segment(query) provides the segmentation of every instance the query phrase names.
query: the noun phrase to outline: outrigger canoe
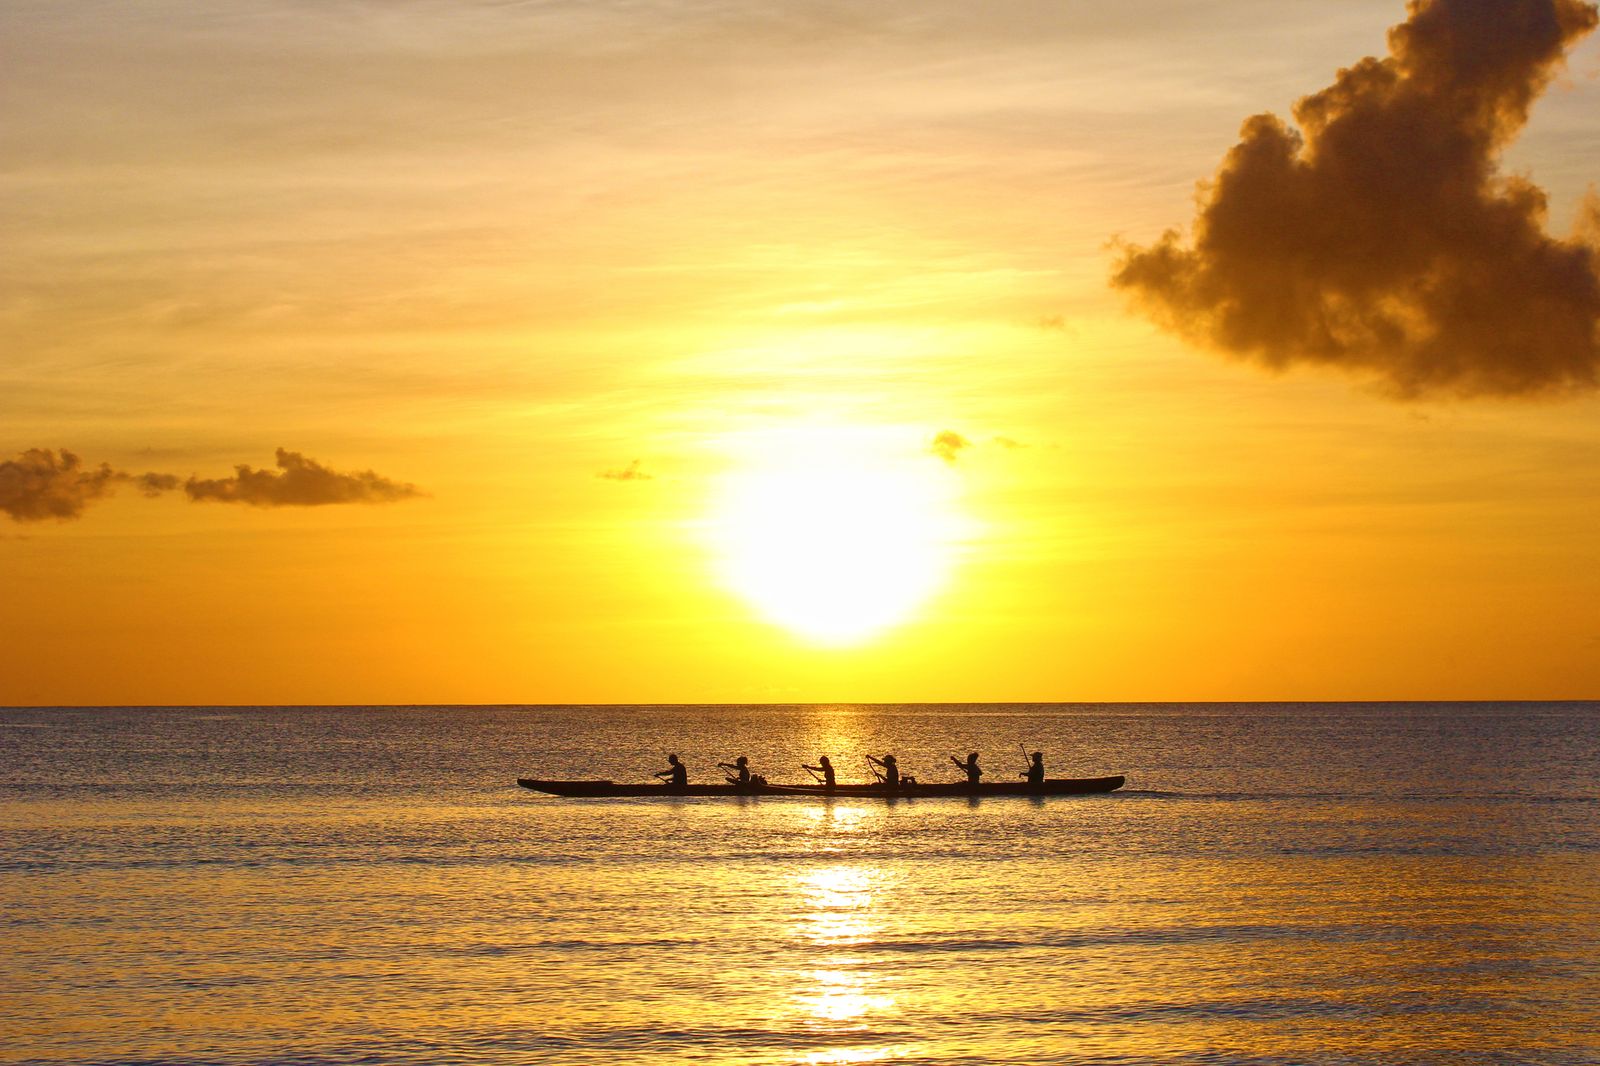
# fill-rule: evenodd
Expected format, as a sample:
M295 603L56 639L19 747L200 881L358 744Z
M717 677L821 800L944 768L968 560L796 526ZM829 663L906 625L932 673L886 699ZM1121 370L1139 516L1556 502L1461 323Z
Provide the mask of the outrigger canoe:
M769 795L836 797L938 797L1080 795L1112 792L1126 784L1124 775L1093 778L1068 778L1046 779L1040 788L1024 782L987 782L974 786L964 782L944 782L903 784L895 791L880 783L838 784L831 790L820 784L755 784L744 786L725 783L692 784L677 788L663 784L634 784L597 780L563 781L520 778L517 783L524 788L566 797L754 796Z

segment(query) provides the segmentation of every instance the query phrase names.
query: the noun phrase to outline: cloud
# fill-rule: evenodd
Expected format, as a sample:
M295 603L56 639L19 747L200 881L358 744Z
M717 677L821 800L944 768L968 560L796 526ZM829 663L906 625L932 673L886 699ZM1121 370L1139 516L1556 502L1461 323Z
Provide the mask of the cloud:
M955 431L949 430L943 430L936 435L929 444L928 451L948 463L956 462L961 451L972 446L970 441Z
M396 482L369 471L341 474L301 455L279 448L275 454L280 473L237 465L235 477L220 479L181 478L175 474L151 472L135 475L104 464L88 468L77 454L65 449L34 449L23 450L16 458L0 462L0 510L19 522L78 519L89 504L112 494L119 485L130 484L150 498L182 487L190 500L236 502L263 506L312 505L360 502L387 502L423 495L415 486Z
M618 481L639 481L652 480L655 476L642 470L640 460L634 459L625 468L604 470L596 476L603 479Z
M1213 181L1203 187L1191 246L1170 230L1152 247L1126 247L1112 279L1155 320L1190 340L1276 370L1304 364L1331 366L1372 379L1396 396L1512 396L1594 389L1600 376L1600 246L1582 238L1559 240L1545 231L1546 196L1526 178L1500 174L1498 160L1574 41L1596 27L1596 8L1580 0L1411 0L1407 21L1389 31L1389 57L1363 59L1292 109L1299 131L1269 113L1249 118ZM1591 202L1581 225L1597 224Z
M996 445L1008 450L1015 450L1028 447L1028 445L1011 437L1001 435L993 437L993 441Z
M129 478L143 494L150 497L157 496L165 492L179 489L183 480L176 475L148 472Z
M1574 228L1575 237L1594 248L1600 248L1600 192L1591 184L1580 204L1577 221Z
M0 509L17 522L77 519L89 504L111 494L120 481L127 480L128 476L103 463L97 467L86 467L79 456L70 451L33 448L21 452L17 458L0 462Z
M352 473L339 473L301 454L280 448L275 451L277 472L238 464L234 477L217 479L188 478L182 485L189 500L240 503L263 507L392 502L423 495L416 486L391 480L369 470Z

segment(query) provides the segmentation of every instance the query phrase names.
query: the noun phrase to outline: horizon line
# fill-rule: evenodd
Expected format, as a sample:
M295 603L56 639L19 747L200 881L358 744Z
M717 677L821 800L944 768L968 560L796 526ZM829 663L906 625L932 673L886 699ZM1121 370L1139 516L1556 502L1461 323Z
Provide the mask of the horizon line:
M0 704L0 712L22 710L141 710L258 709L355 710L378 709L407 710L440 709L655 708L808 707L1013 707L1044 706L1058 707L1131 706L1275 706L1493 704L1569 704L1600 703L1600 696L1546 698L1522 697L1453 698L1336 699L1078 700L1024 700L786 701L677 701L655 702L613 701L584 702L562 701L547 702L433 703L196 703L76 704Z

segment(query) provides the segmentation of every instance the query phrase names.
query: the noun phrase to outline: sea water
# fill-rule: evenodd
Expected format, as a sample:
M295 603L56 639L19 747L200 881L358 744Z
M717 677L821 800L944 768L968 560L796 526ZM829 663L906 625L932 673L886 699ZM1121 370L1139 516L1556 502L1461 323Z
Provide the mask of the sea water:
M1460 704L0 709L0 1061L8 1063L742 1063L1560 1063L1600 1063L1600 704ZM949 756L977 750L990 779L1016 779L1026 751L1044 750L1050 776L1127 775L1115 796L974 799L760 798L562 799L517 788L517 776L644 780L675 751L700 781L738 753L773 780L806 780L798 764L830 754L843 780L866 778L863 754L890 752L924 781L956 778Z

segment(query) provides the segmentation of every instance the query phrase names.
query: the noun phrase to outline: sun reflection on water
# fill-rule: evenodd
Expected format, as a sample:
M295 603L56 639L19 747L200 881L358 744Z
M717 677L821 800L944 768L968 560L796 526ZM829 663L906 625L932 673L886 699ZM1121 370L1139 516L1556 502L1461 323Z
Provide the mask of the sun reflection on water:
M856 806L844 806L831 799L826 799L821 804L804 808L802 812L809 820L820 823L827 828L842 832L852 832L858 830L866 812L864 808Z
M872 911L874 882L879 878L871 868L856 866L834 866L801 874L802 895L808 908L801 918L801 935L815 947L838 948L860 944L868 940L878 927Z
M813 1026L838 1032L841 1037L866 1030L873 1020L895 1013L896 1001L888 988L890 979L881 968L871 966L866 952L857 951L881 936L883 923L881 901L889 879L883 871L871 866L841 864L802 872L796 877L801 902L795 932L809 954L821 964L798 972L793 1001ZM810 1052L803 1061L810 1063L855 1063L879 1060L890 1056L890 1048L834 1047ZM861 816L859 809L841 808L828 817L848 822Z
M839 1066L850 1064L880 1061L890 1058L897 1053L892 1049L882 1048L871 1049L865 1048L833 1048L810 1052L799 1061L816 1066L830 1066L835 1063Z
M817 991L799 996L814 1017L833 1022L854 1020L874 1011L886 1010L895 1004L892 996L868 993L868 979L858 970L812 970L806 975L815 983Z

